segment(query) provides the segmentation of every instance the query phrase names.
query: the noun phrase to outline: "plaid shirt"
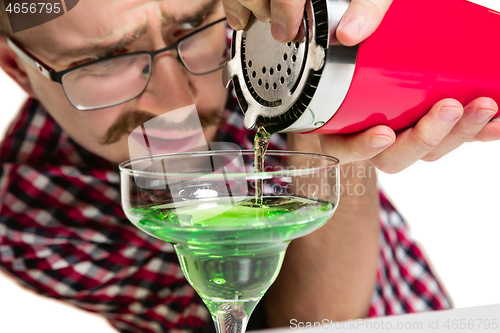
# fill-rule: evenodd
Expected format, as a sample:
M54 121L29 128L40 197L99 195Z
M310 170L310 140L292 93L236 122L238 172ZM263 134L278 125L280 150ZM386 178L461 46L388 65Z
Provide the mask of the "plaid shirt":
M126 219L120 204L119 174L116 166L82 148L66 134L35 100L29 100L10 127L6 137L0 146L0 268L25 287L43 295L59 299L89 311L100 313L120 332L201 332L210 320L208 311L198 296L184 278L176 256L169 244L148 236L136 228ZM407 225L381 192L380 221L380 252L376 286L373 293L369 316L381 316L450 308L451 304L416 243L411 239ZM242 114L231 97L224 115L226 121L219 134L219 140L238 143L244 149L253 149L253 134L244 129ZM269 149L286 149L284 136L274 135Z

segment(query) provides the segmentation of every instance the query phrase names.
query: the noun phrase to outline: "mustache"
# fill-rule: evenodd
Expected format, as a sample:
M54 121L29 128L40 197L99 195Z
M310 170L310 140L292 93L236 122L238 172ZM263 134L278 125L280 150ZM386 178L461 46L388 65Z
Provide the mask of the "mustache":
M100 143L102 145L107 145L115 143L121 139L123 135L127 134L151 119L159 117L156 121L152 123L151 129L183 131L190 130L194 130L198 129L198 119L203 129L210 126L219 126L224 120L221 110L214 110L204 113L191 112L187 118L181 122L173 122L147 112L138 110L125 113L120 115L106 133Z

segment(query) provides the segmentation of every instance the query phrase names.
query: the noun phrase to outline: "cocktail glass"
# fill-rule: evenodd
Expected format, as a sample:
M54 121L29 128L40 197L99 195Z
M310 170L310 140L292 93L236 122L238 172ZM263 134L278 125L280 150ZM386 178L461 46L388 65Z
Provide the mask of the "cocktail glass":
M294 152L270 151L266 152L265 172L253 173L254 151L211 151L160 155L128 161L120 164L122 205L126 215L135 226L152 236L171 243L176 252L185 277L202 298L209 310L219 333L243 333L252 312L259 301L278 275L288 245L292 240L312 232L327 222L332 216L338 205L338 160L324 155ZM262 186L262 198L255 198L257 186Z

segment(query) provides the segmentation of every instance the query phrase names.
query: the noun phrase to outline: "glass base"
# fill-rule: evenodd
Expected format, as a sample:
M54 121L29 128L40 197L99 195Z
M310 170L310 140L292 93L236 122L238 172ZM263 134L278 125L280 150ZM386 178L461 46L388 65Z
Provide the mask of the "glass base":
M250 317L260 299L254 300L217 300L203 299L208 308L212 316L217 333L244 333Z

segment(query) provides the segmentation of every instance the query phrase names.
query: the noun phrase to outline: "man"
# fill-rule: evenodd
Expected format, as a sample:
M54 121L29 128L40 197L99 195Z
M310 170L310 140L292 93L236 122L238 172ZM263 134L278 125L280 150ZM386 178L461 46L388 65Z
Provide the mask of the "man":
M23 285L44 295L64 300L87 310L101 313L121 332L203 331L209 319L207 310L184 279L170 246L141 233L126 220L120 207L117 164L128 158L127 134L142 123L156 116L193 104L197 106L208 142L218 135L220 141L234 141L244 148L251 148L250 133L243 129L231 95L222 86L219 71L193 76L187 69L186 59L178 60L175 50L157 54L151 64L146 57L120 57L111 61L111 57L161 49L174 44L181 38L225 16L222 3L211 0L117 1L87 0L56 20L16 34L10 34L3 15L4 36L0 43L0 65L32 98L15 121L0 148L0 267ZM410 239L405 223L384 197L378 195L375 177L358 177L349 172L342 182L362 185L367 191L362 195L345 195L333 219L318 232L294 241L289 248L282 272L262 303L259 327L287 326L292 318L300 321L343 320L373 316L449 308L450 303L415 243ZM389 173L400 171L419 159L435 160L470 139L488 140L499 139L500 125L487 122L498 110L491 99L480 98L464 108L455 100L438 102L415 127L397 135L384 125L353 135L332 136L288 135L288 149L321 152L339 157L347 168L367 168L370 163ZM357 44L377 27L391 1L353 1L340 26L339 40L346 44ZM229 1L225 2L230 23L241 29L251 9L259 19L283 23L297 22L298 9L304 3L285 1ZM284 34L273 24L276 39L283 41L291 40L297 28L292 24L283 27ZM73 69L61 83L47 79L48 67L57 72ZM112 81L102 83L101 71L113 71ZM272 145L282 150L286 145L278 135ZM97 84L77 84L82 78L96 80ZM30 67L29 60L38 58L41 68Z

